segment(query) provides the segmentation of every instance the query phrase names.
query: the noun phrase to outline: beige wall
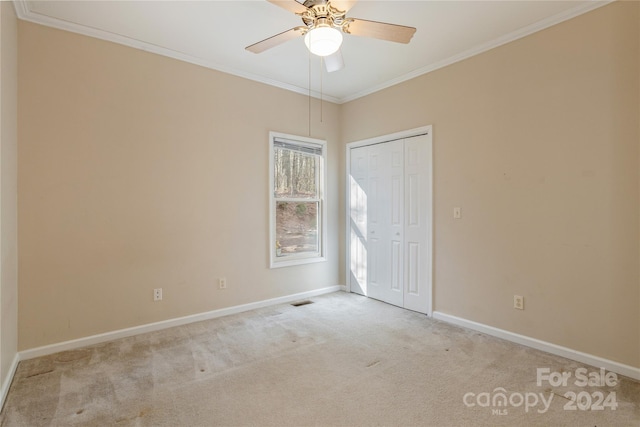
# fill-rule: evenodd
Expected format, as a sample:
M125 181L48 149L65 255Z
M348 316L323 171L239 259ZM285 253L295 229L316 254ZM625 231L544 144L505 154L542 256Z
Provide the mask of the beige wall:
M19 223L20 255L19 349L26 349L133 326L316 289L339 284L340 251L337 233L329 233L329 262L272 270L268 269L268 131L272 130L308 137L308 97L142 51L21 21L19 25L19 110ZM342 187L337 184L343 148L338 139L339 106L325 103L321 124L318 103L314 100L312 136L328 140L329 161L329 228L337 231L342 214ZM152 288L163 287L164 301L153 303ZM229 289L219 291L217 280L226 276Z
M0 2L0 9L0 204L0 368L0 383L4 384L17 352L18 329L17 322L18 287L17 268L17 129L17 21L12 2Z
M639 196L639 3L615 3L451 66L344 105L342 138L346 143L432 123L434 137L434 268L435 310L634 366L640 368ZM525 311L513 310L513 294L525 296ZM462 220L452 220L452 208L462 206Z

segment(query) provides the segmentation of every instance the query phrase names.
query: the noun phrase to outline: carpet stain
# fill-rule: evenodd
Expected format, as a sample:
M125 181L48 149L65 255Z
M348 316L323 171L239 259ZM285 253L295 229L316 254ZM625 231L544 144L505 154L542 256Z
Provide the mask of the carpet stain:
M70 351L64 352L59 354L55 359L58 362L66 363L75 361L90 357L91 352L87 350L78 350L76 351Z
M50 369L50 370L43 371L41 372L37 372L27 376L24 378L30 378L38 376L43 375L54 372L54 369Z
M554 391L552 391L553 395L558 396L560 398L562 398L568 401L572 400L570 399L563 394L559 394Z
M296 307L312 304L313 304L313 301L307 300L303 301L290 304L293 306Z
M380 361L377 360L377 361L372 362L367 365L366 367L369 368L377 365L380 364Z
M142 410L137 414L127 418L123 418L116 420L116 424L120 424L136 420L137 419L145 417L150 411L149 407Z

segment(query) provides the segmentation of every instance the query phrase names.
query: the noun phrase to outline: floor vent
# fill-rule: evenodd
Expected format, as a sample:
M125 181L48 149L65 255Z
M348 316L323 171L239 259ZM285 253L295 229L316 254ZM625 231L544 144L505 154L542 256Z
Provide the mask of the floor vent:
M296 302L291 304L292 306L297 307L306 305L311 304L313 304L313 301L307 300L303 300L305 301Z

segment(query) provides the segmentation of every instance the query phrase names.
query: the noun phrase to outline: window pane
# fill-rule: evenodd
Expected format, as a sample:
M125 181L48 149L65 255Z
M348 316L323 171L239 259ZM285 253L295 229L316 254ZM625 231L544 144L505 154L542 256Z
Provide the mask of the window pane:
M318 198L317 184L318 162L318 156L281 148L274 148L274 190L276 198Z
M290 255L308 253L319 253L318 226L318 214L319 202L284 202L278 201L276 204L276 256L283 257Z
M326 246L323 241L327 229L325 214L326 205L323 199L325 194L326 156L326 141L322 140L270 132L269 136L270 164L269 177L270 225L269 242L270 268L277 268L326 261Z

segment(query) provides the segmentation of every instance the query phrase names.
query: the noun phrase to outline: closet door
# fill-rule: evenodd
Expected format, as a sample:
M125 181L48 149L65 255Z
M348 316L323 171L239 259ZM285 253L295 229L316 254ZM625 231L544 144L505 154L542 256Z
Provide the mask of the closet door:
M363 295L368 295L367 290L367 224L368 220L367 205L368 161L368 146L351 149L350 172L349 182L350 188L349 224L350 234L350 279L351 291Z
M388 270L384 287L383 301L399 306L404 307L404 253L403 249L404 231L404 145L402 140L385 143L387 171L385 189L386 194L383 207L385 214L385 259L381 262Z
M395 305L403 306L404 280L403 234L404 218L404 146L403 141L395 141L352 149L351 182L352 260L352 282L356 283L355 292Z
M405 275L404 284L404 307L408 309L427 314L430 301L429 290L428 286L431 274L430 249L430 188L431 165L427 151L429 138L425 135L405 139L404 145L404 181L405 185L404 194L404 268Z
M389 281L388 250L388 243L389 236L387 207L388 203L388 177L389 173L388 154L388 144L378 144L367 147L368 160L367 181L367 189L366 193L367 199L367 259L368 297L386 301L387 286Z
M428 139L426 135L354 148L350 152L350 219L350 279L351 291L392 304L426 314L430 303L429 282L431 272L429 239L430 235L430 158L428 154Z

